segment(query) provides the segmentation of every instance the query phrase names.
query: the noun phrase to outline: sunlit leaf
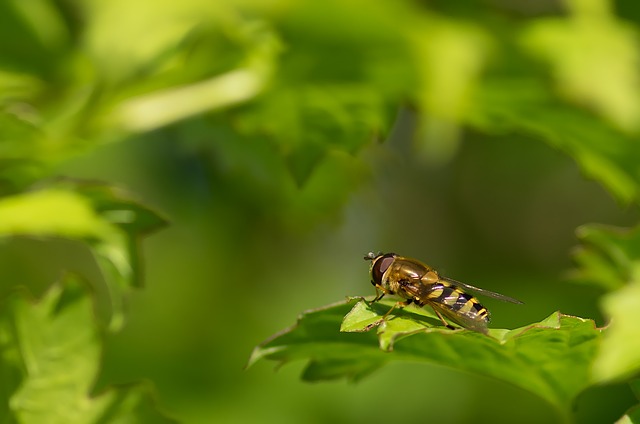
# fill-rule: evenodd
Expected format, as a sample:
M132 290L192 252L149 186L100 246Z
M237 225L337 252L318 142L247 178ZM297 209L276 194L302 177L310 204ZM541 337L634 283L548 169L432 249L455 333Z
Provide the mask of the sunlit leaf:
M426 309L396 310L384 321L378 320L394 302L384 301L371 305L361 299L356 304L342 303L304 313L299 319L297 325L277 335L255 348L249 361L250 365L261 359L269 359L284 363L296 360L308 360L311 371L305 371L304 377L313 380L333 379L343 377L356 380L366 375L390 361L430 362L495 378L515 385L536 394L553 405L564 415L570 413L571 403L579 393L591 384L589 369L600 342L601 332L592 321L556 313L539 323L513 330L493 329L486 335L466 330L452 330L445 328ZM368 329L374 328L376 322L380 323L376 334Z
M129 131L149 131L198 114L236 105L252 98L260 92L265 83L266 76L256 70L248 69L242 69L189 85L165 90L129 99L121 104L113 114L111 124Z
M488 34L479 27L442 19L434 19L417 28L411 37L419 78L419 82L414 95L422 113L416 136L417 148L430 162L440 162L450 159L457 149L460 137L460 124L472 100L472 94L483 68L486 64L490 41Z
M124 318L124 295L129 288L140 285L140 272L138 245L140 237L164 225L164 220L155 213L114 189L104 186L66 182L57 184L49 188L4 198L0 202L0 237L17 237L59 238L81 241L89 246L102 273L103 281L88 277L99 294L98 303L109 311L108 325L113 329L120 328Z
M578 232L582 244L574 256L579 266L574 274L577 279L584 282L598 285L611 292L602 299L602 307L609 324L601 349L593 368L594 378L599 381L615 380L636 373L640 368L640 329L638 325L640 319L640 233L638 228L630 229L621 229L594 225L579 227Z
M9 373L14 377L15 387L10 399L8 413L15 421L23 423L83 423L112 422L124 419L131 423L171 422L154 408L150 390L144 386L134 386L118 389L110 389L103 393L95 395L91 392L100 364L102 339L93 315L92 303L85 288L76 282L54 285L46 295L35 304L27 301L23 295L17 294L11 298L0 317L1 350L0 358L3 375Z
M108 239L115 230L108 222L100 218L88 200L79 194L70 191L57 189L51 189L22 194L0 199L0 235L5 236L25 235L42 236L55 236L75 238L89 238Z
M638 130L640 123L640 79L635 68L640 58L635 31L630 26L615 18L610 9L608 0L585 1L568 1L572 14L563 18L552 18L538 20L529 27L525 36L525 44L536 54L550 63L560 92L574 101L594 109L622 129L630 131Z
M611 322L606 335L603 339L601 349L593 368L594 376L597 380L609 381L636 374L640 369L640 329L638 325L640 321L640 282L636 280L625 287L607 295L603 300L603 308Z
M381 316L373 309L373 305L363 301L358 301L354 307L347 314L342 322L340 329L341 332L361 332L368 331L372 328L381 323Z
M143 1L134 3L120 0L109 2L99 2L83 3L82 8L86 14L86 46L89 54L101 69L103 74L112 81L130 78L132 74L153 64L157 64L167 52L175 48L195 28L204 22L209 22L213 25L221 25L232 18L232 9L223 3L208 4L205 8L200 0L188 0L180 2L160 0L151 7L150 3ZM119 22L118 30L114 31L113 22ZM137 40L133 44L130 40Z

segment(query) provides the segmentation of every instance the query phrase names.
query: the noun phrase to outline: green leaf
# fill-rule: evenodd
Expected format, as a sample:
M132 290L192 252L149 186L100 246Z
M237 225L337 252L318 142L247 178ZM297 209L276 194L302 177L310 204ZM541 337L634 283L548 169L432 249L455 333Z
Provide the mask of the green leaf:
M476 90L476 97L468 117L472 125L489 133L517 132L533 136L564 152L576 162L588 176L602 183L604 187L623 203L640 202L640 177L636 159L640 154L640 145L637 140L613 128L587 112L561 104L555 99L548 86L532 77L515 76L508 78L503 77L490 79Z
M627 377L640 371L640 330L637 325L640 321L640 281L636 281L619 290L609 294L602 301L604 311L611 321L610 325L603 340L601 349L593 368L594 378L599 381L608 381Z
M12 376L12 390L3 390L10 393L8 408L3 415L21 423L84 423L115 422L121 420L134 423L171 422L154 408L149 387L141 385L109 390L98 395L92 395L91 390L99 369L102 346L101 336L93 316L93 305L83 285L69 278L65 283L53 286L46 295L35 304L28 301L23 294L18 293L10 298L0 317L0 368L3 374Z
M574 280L599 286L609 291L621 288L630 281L640 279L640 227L629 229L616 228L608 226L591 224L579 227L576 232L581 244L579 248L575 249L573 256L579 267L573 273Z
M233 23L236 36L244 40L247 51L243 52L246 57L238 66L223 73L214 75L202 80L190 81L185 84L158 89L126 99L118 104L105 120L107 128L114 127L133 132L141 132L153 130L203 113L223 110L254 99L265 89L271 79L276 63L276 59L281 50L281 44L275 32L264 22L243 22L239 20ZM187 28L182 21L180 31L183 37L194 28Z
M413 96L420 107L421 114L416 137L416 146L424 158L432 162L442 162L451 158L457 149L461 134L460 123L472 100L472 93L487 62L491 41L488 35L481 27L459 21L440 18L427 20L421 25L417 25L411 39L418 75L418 83Z
M67 190L53 189L47 189L4 198L0 200L0 236L30 235L35 236L55 236L73 238L84 238L109 239L115 230L108 222L100 218L93 209L89 201L78 194Z
M629 384L634 394L639 401L640 399L640 379L630 380Z
M199 82L184 86L169 89L129 99L118 106L111 117L109 124L134 132L150 131L204 112L222 109L247 101L259 94L266 82L266 71L247 68L233 71Z
M346 377L352 380L357 381L382 366L388 360L388 356L377 347L376 339L373 333L359 333L347 335L339 332L340 323L347 312L351 309L351 304L340 302L326 307L304 312L299 318L296 325L274 336L254 349L248 363L247 367L264 358L275 360L283 363L303 359L310 359L302 377L307 381L316 381Z
M640 80L636 71L636 64L639 60L637 39L635 29L615 17L610 9L608 0L593 0L588 2L580 1L567 1L571 13L566 17L535 20L525 31L524 44L534 54L549 63L556 81L558 91L573 102L592 108L622 130L634 132L639 129L640 102L636 93L640 85Z
M619 424L635 424L640 423L640 404L638 404L629 409L622 418L615 423ZM637 399L640 400L640 380L635 379L629 383Z
M610 323L602 342L602 346L593 367L593 379L603 382L620 379L640 371L640 298L640 226L629 230L598 225L581 226L577 232L582 244L574 256L580 268L574 273L578 280L598 285L610 291L601 301L602 308Z
M377 305L375 304L368 303L363 300L356 303L356 304L343 319L340 329L341 332L363 332L368 331L375 326L379 325L381 322L381 316L372 308ZM349 300L354 300L358 298L354 298Z
M120 235L121 244L110 245L107 240L104 246L97 244L92 245L106 258L117 267L120 275L126 285L137 287L142 286L142 272L139 262L139 244L142 238L163 227L167 224L167 220L159 215L159 213L143 205L124 190L105 185L84 183L72 183L69 188L73 189L90 201L97 214L105 221L116 227Z
M64 181L39 190L0 199L0 239L17 237L58 238L80 241L88 245L100 270L101 277L88 276L98 296L99 309L105 311L107 324L113 330L121 327L124 317L124 297L129 288L141 285L138 245L140 237L164 225L165 221L154 212L131 199L122 191L101 185Z
M527 78L517 78L501 79L490 79L475 91L477 95L473 103L474 107L469 115L470 123L489 133L518 132L533 136L564 152L576 161L586 175L598 181L623 203L640 202L640 175L637 171L638 158L640 157L640 146L635 139L613 128L585 111L561 104L554 97L547 86L538 80Z
M362 299L352 306L355 299L345 302L302 313L296 325L276 335L255 348L249 360L250 365L263 358L285 363L297 360L307 360L308 364L302 378L313 381L346 377L352 380L360 379L392 360L434 363L495 378L515 385L536 394L556 407L565 418L569 415L572 402L581 391L590 385L590 366L597 352L602 332L596 328L593 321L556 313L541 322L513 330L493 329L486 335L462 329L452 330L445 328L428 310L411 307L396 311L384 321L379 320L392 304L392 300L372 304ZM379 323L377 334L367 330Z

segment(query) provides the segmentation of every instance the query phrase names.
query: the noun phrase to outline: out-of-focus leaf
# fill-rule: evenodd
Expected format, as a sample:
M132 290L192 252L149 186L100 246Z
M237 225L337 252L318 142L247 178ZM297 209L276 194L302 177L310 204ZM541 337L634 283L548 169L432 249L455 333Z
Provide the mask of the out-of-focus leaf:
M611 321L606 335L603 339L601 349L593 368L594 378L599 381L608 381L622 378L637 373L640 369L640 330L638 326L640 319L640 280L636 280L625 287L605 296L602 302L603 310Z
M336 150L354 154L374 139L382 139L391 127L398 105L414 92L415 71L407 64L412 58L407 32L397 30L398 19L409 19L412 15L403 3L372 3L360 0L349 2L330 0L321 4L306 1L287 4L286 13L279 13L274 18L274 28L282 41L283 48L272 83L265 89L264 93L233 116L240 132L249 137L265 137L276 145L298 187L303 188L329 155L333 155ZM355 15L364 17L357 21L349 17Z
M535 20L524 34L525 45L535 54L543 58L550 63L557 83L557 88L563 95L579 104L585 105L596 111L623 130L636 132L640 127L640 79L636 69L640 56L638 52L637 31L614 17L611 11L611 2L607 0L583 1L574 0L567 2L572 12L568 17Z
M54 3L45 1L35 2L29 5L21 1L9 0L6 3L11 3L20 19L34 36L40 44L50 50L54 51L66 45L68 41L69 33L60 10L56 7Z
M3 69L0 73L0 99L4 102L9 102L15 99L22 99L30 97L38 93L42 88L42 81L29 74L12 72ZM20 110L10 110L10 112L19 113ZM23 115L27 110L23 111Z
M628 410L625 415L618 420L615 424L636 424L640 423L640 405L636 405Z
M325 86L316 88L300 89L283 108L268 103L264 106L273 113L277 112L280 117L272 119L262 113L249 118L257 119L260 123L256 127L257 131L265 130L278 145L281 154L284 158L287 168L299 188L303 188L312 177L317 168L331 155L340 150L354 155L366 144L389 126L390 114L385 109L381 98L375 94L371 94L365 87L347 87ZM266 124L271 128L262 128Z
M579 266L574 275L581 281L598 285L610 291L602 300L602 308L610 323L602 343L601 349L593 368L593 373L595 381L607 381L619 379L640 371L640 329L638 325L640 321L640 231L638 227L628 230L593 225L578 228L578 235L582 244L574 256Z
M363 165L359 160L339 149L329 150L324 158L316 167L303 188L287 191L289 212L295 218L295 222L285 223L292 229L303 230L309 220L316 222L331 215L331 211L337 211L347 200L349 195L361 181L365 173Z
M40 75L46 74L56 66L56 59L62 52L68 39L65 24L58 10L52 2L45 1L35 2L28 6L23 2L12 0L0 2L0 16L2 16L2 29L5 36L0 39L0 49L3 59L3 67L11 69L18 69ZM17 44L15 40L21 40Z
M276 335L254 349L249 361L250 365L261 359L269 359L284 363L296 360L309 360L310 371L304 373L304 377L314 380L333 379L342 377L357 380L392 360L434 363L499 379L534 393L552 404L565 418L570 412L572 402L579 393L591 384L589 370L600 342L601 330L596 328L593 321L555 313L539 323L513 330L493 329L486 335L466 330L448 330L425 309L399 310L380 323L377 336L365 330L372 328L377 316L381 317L394 302L384 301L371 305L363 299L353 306L349 303L341 303L304 313L298 320L297 325ZM342 329L352 332L339 332L342 321Z
M389 128L392 114L385 105L383 97L380 93L372 92L366 84L355 84L348 81L340 83L307 84L294 89L283 87L279 85L252 106L244 109L236 118L241 132L250 137L267 135L276 145L298 187L303 187L330 151L341 150L354 154L377 135Z
M574 258L579 267L572 273L576 280L586 283L597 285L609 291L621 288L626 284L640 278L640 228L628 229L614 228L601 225L587 225L577 228L577 234L581 245L574 250Z
M634 394L639 401L640 399L640 379L636 379L631 381L630 380L629 384Z
M361 157L346 152L340 147L324 146L317 152L305 147L301 153L302 158L311 160L314 153L318 155L311 169L303 169L308 163L300 167L300 176L305 181L299 181L292 175L289 160L283 157L278 146L262 135L242 136L236 134L228 133L216 125L207 125L207 138L198 143L197 148L213 157L211 172L225 181L226 186L234 188L217 193L221 203L245 205L240 210L236 209L232 214L237 220L243 213L253 224L262 219L268 220L270 227L296 232L305 232L313 227L312 222L327 221L339 218L338 211L354 190L364 179L367 174L366 166Z
M583 111L560 104L553 97L545 85L530 78L515 77L490 80L479 86L468 118L472 125L489 133L518 132L534 136L569 155L582 169L586 175L600 182L623 203L640 202L640 174L636 158L640 156L640 143Z
M129 98L117 105L107 123L128 131L149 131L195 115L227 108L252 99L260 93L270 80L277 56L281 50L279 41L275 33L266 26L248 24L247 35L253 42L246 53L246 57L239 67L219 75L212 76L206 79L174 87L169 87Z
M54 285L44 297L35 304L28 302L23 295L16 294L7 302L0 317L0 367L3 375L12 375L13 388L5 418L22 423L86 423L127 421L132 423L171 422L154 408L149 388L141 385L109 390L98 395L90 394L98 371L101 357L101 337L93 316L92 303L84 286L70 279L64 284Z
M140 272L138 245L140 237L164 224L164 220L155 213L112 188L88 184L72 184L68 182L58 184L53 187L0 199L0 237L12 237L19 236L53 238L61 238L80 241L88 244L103 275L104 281L91 280L98 294L98 302L107 312L110 329L116 329L122 326L124 310L123 299L125 294L131 287L140 285Z
M417 26L411 38L419 77L419 83L413 95L421 109L422 115L417 134L417 147L430 162L440 162L450 159L455 152L459 141L461 120L466 113L472 98L473 91L479 79L482 70L486 63L490 44L490 37L481 27L449 21L441 18L426 21L423 26Z
M115 226L125 235L123 245L117 248L106 245L100 252L117 268L120 275L124 277L130 275L125 282L127 286L141 287L142 283L142 272L139 262L140 258L139 245L141 238L159 229L167 224L166 218L160 217L159 213L142 204L125 191L117 188L100 184L86 184L81 183L70 186L91 202L93 207L100 217L110 224ZM124 250L124 255L117 251ZM127 274L126 269L130 269L130 274Z
M232 9L222 3L210 4L206 7L198 0L188 0L181 2L161 0L150 7L148 2L137 2L133 3L121 0L110 2L93 2L83 4L83 11L87 16L85 41L88 52L107 79L117 81L130 78L131 74L147 68L151 64L156 64L167 52L176 47L187 34L200 24L208 21L213 25L220 25L231 16ZM114 31L113 23L118 21L118 31ZM218 15L219 19L211 19Z
M82 196L71 191L56 189L48 189L4 198L0 200L0 235L5 236L25 235L42 236L56 236L74 238L92 238L108 240L116 230L106 221L100 218L93 208L90 202Z
M639 423L640 421L640 417L635 414L636 410L635 408L631 408L626 414L617 421L616 420L616 424L632 424Z
M636 424L640 423L640 405L636 405L628 410L625 415L618 420L615 424ZM634 380L629 383L637 399L640 400L640 380Z
M120 126L127 131L149 131L195 115L235 105L256 96L262 89L265 83L265 76L253 69L240 69L208 80L176 88L172 88L127 100L118 107L112 118L114 126Z

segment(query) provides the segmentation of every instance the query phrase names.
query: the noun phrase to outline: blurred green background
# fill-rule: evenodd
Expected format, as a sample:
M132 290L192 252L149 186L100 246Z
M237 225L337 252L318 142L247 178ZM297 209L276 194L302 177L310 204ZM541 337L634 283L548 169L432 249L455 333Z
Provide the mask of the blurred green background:
M309 384L298 380L302 364L287 365L273 373L273 364L262 362L247 370L243 369L254 345L293 323L300 312L355 295L373 295L363 255L370 251L391 251L423 260L453 278L524 300L522 307L486 300L495 328L514 328L538 321L555 311L605 322L598 308L599 290L567 281L576 227L591 221L631 227L640 216L624 194L590 179L599 173L575 160L579 149L554 139L554 121L539 121L539 128L509 124L508 115L492 112L529 99L531 87L540 87L542 101L512 112L533 119L550 104L633 138L638 128L636 91L630 101L625 88L637 86L637 55L633 49L640 9L631 1L483 1L321 2L288 0L219 2L15 0L0 5L0 89L3 109L2 188L16 193L32 182L55 175L102 180L126 188L169 219L171 225L143 240L144 287L130 294L126 327L106 337L102 371L96 389L144 380L153 382L160 408L184 423L510 422L535 423L558 420L550 406L526 392L492 380L436 366L392 364L356 385L340 382ZM591 389L577 401L578 422L612 422L635 402L630 390L623 384ZM572 28L568 23L590 28L584 39L564 39L557 33Z

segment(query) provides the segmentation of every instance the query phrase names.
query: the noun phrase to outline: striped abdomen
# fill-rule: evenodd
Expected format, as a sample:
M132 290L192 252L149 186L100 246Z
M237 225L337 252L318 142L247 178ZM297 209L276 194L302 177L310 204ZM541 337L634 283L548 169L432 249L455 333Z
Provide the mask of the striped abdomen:
M474 297L455 286L444 281L440 281L429 286L427 292L414 300L422 306L428 304L454 322L466 328L486 333L488 324L490 317L488 310Z

